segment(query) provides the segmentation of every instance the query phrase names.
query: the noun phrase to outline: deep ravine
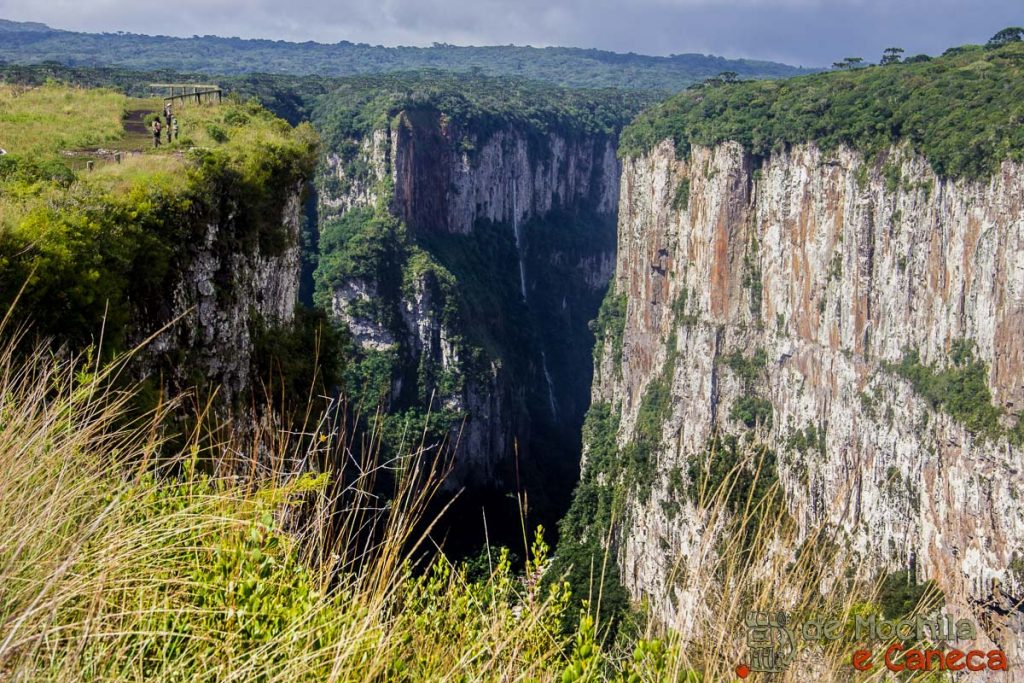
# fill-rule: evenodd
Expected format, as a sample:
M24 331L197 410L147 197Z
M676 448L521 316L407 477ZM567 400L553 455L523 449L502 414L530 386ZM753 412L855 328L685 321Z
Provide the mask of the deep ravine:
M418 107L392 112L386 124L345 140L344 147L329 148L318 180L320 249L315 301L352 332L358 384L389 387L384 396L362 396L370 404L382 398L389 421L422 419L435 436L454 446L454 463L445 488L461 493L464 511L455 513L474 529L450 534L450 542L479 546L483 536L480 506L495 525L509 528L503 542L521 546L520 514L526 512L528 525L545 524L553 540L557 522L567 507L578 472L583 417L589 403L593 339L589 326L606 291L614 258L619 175L615 133L557 127L541 131L514 121L454 120L442 108ZM331 267L352 261L357 268Z

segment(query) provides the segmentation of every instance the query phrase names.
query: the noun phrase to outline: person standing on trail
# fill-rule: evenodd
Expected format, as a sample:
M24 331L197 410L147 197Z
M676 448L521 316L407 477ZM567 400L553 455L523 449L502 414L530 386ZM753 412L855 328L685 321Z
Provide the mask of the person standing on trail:
M159 118L153 120L152 126L154 141L154 147L159 147L161 143L161 124Z
M169 120L166 126L166 134L167 142L169 145L172 141L172 129L171 120Z
M166 126L170 129L172 117L172 104L169 102L165 104L164 111L164 115Z
M178 122L176 117L173 117L172 120L173 136L176 141L178 139L179 131Z

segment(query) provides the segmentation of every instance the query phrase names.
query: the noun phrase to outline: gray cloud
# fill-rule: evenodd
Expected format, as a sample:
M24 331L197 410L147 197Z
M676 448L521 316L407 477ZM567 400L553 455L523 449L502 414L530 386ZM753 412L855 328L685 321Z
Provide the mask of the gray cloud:
M46 0L0 0L0 18L44 22L54 27L86 31L117 31L184 36L209 34L334 43L340 40L390 45L428 45L435 41L462 44L499 44L566 45L653 54L700 52L777 60L804 65L826 65L844 56L861 56L873 61L887 45L903 46L910 53L937 53L952 45L983 41L1003 26L1024 24L1024 11L1019 0L523 0L255 0Z

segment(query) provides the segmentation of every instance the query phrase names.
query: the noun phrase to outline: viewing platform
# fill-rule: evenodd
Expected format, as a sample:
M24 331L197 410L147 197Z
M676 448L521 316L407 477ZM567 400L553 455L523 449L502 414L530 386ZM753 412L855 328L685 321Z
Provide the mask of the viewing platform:
M198 104L205 102L222 102L223 92L219 86L207 84L169 84L156 83L148 85L155 90L165 90L163 97L166 103L172 103L176 101L183 102L194 102Z

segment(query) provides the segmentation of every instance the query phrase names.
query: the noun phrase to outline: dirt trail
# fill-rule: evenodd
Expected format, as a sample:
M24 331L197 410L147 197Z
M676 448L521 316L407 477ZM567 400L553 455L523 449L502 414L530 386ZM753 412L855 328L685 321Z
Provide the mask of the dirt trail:
M124 122L124 131L130 135L135 135L148 136L150 132L145 124L144 120L146 116L153 112L149 109L135 109L128 112Z
M123 120L123 126L125 133L123 139L103 147L94 147L62 151L62 155L72 160L70 165L76 169L85 168L88 161L114 161L118 154L135 155L152 145L152 132L145 122L145 118L154 111L152 107L145 108L129 110Z

